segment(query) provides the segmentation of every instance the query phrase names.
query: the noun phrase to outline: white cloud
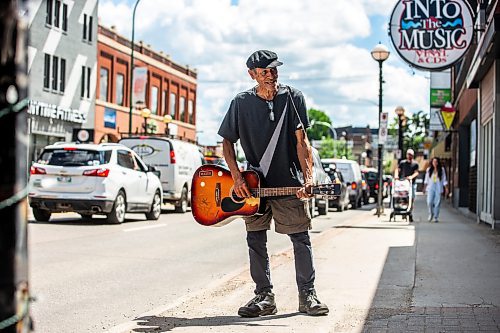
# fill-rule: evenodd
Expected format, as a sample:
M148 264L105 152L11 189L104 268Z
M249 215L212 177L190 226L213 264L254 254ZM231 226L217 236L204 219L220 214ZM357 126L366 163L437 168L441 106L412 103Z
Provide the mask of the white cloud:
M138 6L136 16L136 40L143 40L155 49L170 54L173 60L181 64L187 64L198 69L197 125L201 143L212 144L221 139L215 134L233 95L254 85L246 71L245 62L250 53L258 49L271 49L277 52L284 65L280 69L280 81L303 90L308 106L326 111L335 125L378 126L378 64L371 58L370 50L379 40L388 41L386 30L381 24L383 20L387 21L394 4L394 0L313 0L309 1L293 0L240 0L238 6L232 6L230 0L142 0ZM407 110L425 110L428 103L428 83L422 73L412 74L393 51L389 60L384 63L384 110L392 112L396 105L404 105ZM130 37L131 31L132 1L114 0L101 0L99 10L100 22L107 26L115 25L122 34ZM378 20L374 27L369 20L374 18Z

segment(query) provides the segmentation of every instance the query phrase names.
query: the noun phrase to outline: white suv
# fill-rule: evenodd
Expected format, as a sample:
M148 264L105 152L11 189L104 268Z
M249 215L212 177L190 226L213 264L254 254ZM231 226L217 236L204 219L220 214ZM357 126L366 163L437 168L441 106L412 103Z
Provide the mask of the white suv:
M137 213L145 213L148 220L157 220L161 215L162 189L159 178L155 173L155 169L146 165L133 151L123 145L107 143L101 144L82 144L62 143L45 147L36 163L31 166L29 185L29 201L36 221L48 221L52 213L61 212L77 212L84 218L91 218L93 214L102 214L107 216L108 223L123 223L126 212Z

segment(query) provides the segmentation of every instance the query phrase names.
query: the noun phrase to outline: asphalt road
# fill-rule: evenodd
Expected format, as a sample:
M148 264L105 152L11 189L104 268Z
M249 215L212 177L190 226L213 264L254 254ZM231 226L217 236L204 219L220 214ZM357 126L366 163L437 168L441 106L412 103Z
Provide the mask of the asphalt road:
M175 302L180 298L204 288L208 284L236 271L240 271L248 266L248 257L245 239L245 228L241 219L219 228L204 227L197 224L189 213L179 214L166 210L158 221L146 221L143 214L129 214L125 223L118 225L106 225L102 219L97 218L90 222L82 221L78 214L54 214L50 222L44 223L29 221L29 243L31 292L38 299L31 307L36 332L100 332L132 319L143 313ZM316 217L313 221L312 237L337 224L356 215L356 210L349 210L339 214L332 209L327 216ZM287 236L269 232L268 248L270 254L278 253L292 246ZM371 204L363 207L363 210L374 208Z

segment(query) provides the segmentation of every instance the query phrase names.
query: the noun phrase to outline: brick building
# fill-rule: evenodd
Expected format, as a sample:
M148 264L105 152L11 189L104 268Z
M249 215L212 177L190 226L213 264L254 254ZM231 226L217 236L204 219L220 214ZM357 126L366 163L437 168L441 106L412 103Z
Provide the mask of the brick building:
M172 61L168 55L152 50L149 45L139 42L134 44L134 68L141 68L146 69L146 84L144 105L151 111L150 117L146 119L141 115L141 111L139 105L133 105L130 133L134 134L145 134L145 126L149 134L165 134L168 125L168 134L192 142L196 141L196 118L197 72L187 66L182 66ZM130 106L130 74L131 42L113 30L99 25L98 32L97 56L98 60L95 118L95 142L116 142L123 135L129 132ZM166 115L171 115L171 121L166 119ZM134 73L135 85L137 78Z

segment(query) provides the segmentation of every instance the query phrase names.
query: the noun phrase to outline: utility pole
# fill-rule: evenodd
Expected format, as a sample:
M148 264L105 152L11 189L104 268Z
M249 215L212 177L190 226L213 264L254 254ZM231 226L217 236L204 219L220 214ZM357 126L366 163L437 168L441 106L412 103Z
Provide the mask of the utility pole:
M31 328L29 313L29 297L27 243L27 203L26 199L28 170L27 159L28 152L27 115L28 78L27 71L27 45L28 35L27 0L1 0L0 5L0 133L2 133L2 148L0 152L0 217L0 331L6 333L14 333L29 332Z

